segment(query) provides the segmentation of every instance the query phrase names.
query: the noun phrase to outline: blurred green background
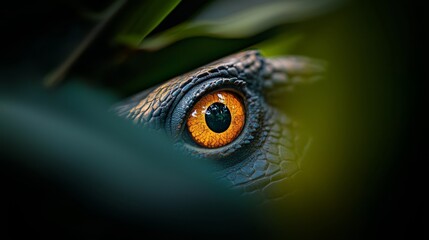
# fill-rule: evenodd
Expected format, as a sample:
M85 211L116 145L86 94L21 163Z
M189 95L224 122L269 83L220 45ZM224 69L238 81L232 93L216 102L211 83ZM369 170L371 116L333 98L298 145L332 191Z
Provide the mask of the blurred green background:
M413 191L406 182L415 150L414 125L416 78L411 68L412 63L410 9L403 2L319 0L292 1L222 0L200 1L124 1L13 1L1 9L3 47L0 70L0 121L2 172L8 234L17 238L20 229L30 229L35 235L48 237L59 236L78 238L135 237L154 233L162 236L178 234L258 234L271 237L313 238L327 236L344 239L363 238L372 233L381 234L405 222L413 225L420 213L408 208ZM302 192L282 202L257 207L228 190L209 176L215 166L176 154L169 140L114 117L107 109L117 101L224 56L246 49L259 49L264 56L301 55L325 60L330 64L323 80L314 84L300 87L280 99L280 107L295 120L305 126L314 139L311 150L305 162L306 177L298 187ZM387 224L389 228L382 227L380 222Z

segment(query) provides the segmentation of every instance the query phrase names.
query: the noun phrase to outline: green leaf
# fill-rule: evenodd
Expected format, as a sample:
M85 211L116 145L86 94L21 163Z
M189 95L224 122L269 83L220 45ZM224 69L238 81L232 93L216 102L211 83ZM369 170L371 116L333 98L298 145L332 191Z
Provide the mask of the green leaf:
M8 86L0 84L0 154L5 162L30 169L34 173L45 177L51 181L62 184L63 188L69 191L82 201L88 201L107 212L115 211L149 219L157 218L178 219L177 216L182 216L188 220L193 216L201 218L201 212L206 217L215 218L223 207L231 208L226 212L243 213L247 210L236 194L228 190L212 176L213 168L208 162L195 160L176 150L168 138L155 132L133 126L131 122L122 119L106 111L115 100L104 93L78 84L66 85L54 92L33 85L23 86ZM224 223L226 216L222 214L219 223ZM172 204L166 199L175 199ZM209 211L200 209L209 209L214 211Z
M136 47L140 45L143 40L155 27L159 25L166 16L179 4L180 0L171 0L157 1L151 0L153 1L145 1L141 3L134 7L129 12L127 16L120 25L121 29L115 37L115 42L127 45L131 47Z
M297 1L283 0L285 1L260 1L250 4L246 1L242 1L234 2L233 6L229 1L216 1L193 20L181 24L153 37L145 39L140 46L141 49L150 50L155 50L160 49L182 39L199 36L203 36L219 38L243 38L255 35L276 26L281 24L301 21L326 12L336 6L338 1L334 0L325 0L317 1L313 0Z

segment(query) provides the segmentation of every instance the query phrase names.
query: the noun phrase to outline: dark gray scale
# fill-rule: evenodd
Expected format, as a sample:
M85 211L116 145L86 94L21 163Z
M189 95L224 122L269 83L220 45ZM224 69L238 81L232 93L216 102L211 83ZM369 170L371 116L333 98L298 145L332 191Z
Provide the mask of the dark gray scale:
M227 130L229 127L231 123L231 114L228 108L225 104L218 102L211 104L207 109L205 113L205 120L208 127L213 131L217 133L221 133Z

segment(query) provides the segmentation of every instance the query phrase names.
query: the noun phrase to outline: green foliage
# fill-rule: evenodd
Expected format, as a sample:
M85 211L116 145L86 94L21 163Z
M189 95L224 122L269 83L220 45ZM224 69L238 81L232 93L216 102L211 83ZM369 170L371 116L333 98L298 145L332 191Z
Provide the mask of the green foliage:
M129 8L126 18L118 25L119 30L114 40L119 43L125 44L131 47L138 47L143 40L156 26L160 24L163 19L179 4L180 0L168 0L164 1L142 1L137 4L135 8Z
M136 127L129 122L114 116L106 111L114 104L114 98L79 84L68 84L55 92L48 92L39 86L29 85L24 88L8 87L1 84L0 93L0 141L3 164L18 164L30 168L33 172L42 175L78 196L102 211L153 218L174 217L183 207L189 210L187 217L193 217L200 208L213 210L209 215L217 215L212 203L224 203L223 207L231 207L230 211L237 212L243 211L236 204L234 196L211 178L212 167L199 161L190 158L174 150L172 144L160 134ZM167 199L174 199L175 205L167 208ZM199 197L193 200L188 197L191 195ZM229 196L226 200L218 196ZM204 203L194 201L200 201L205 198Z
M335 1L314 1L310 0L302 1L259 1L251 2L242 0L236 1L232 4L226 1L217 1L203 10L197 17L187 22L178 25L160 34L144 40L140 46L141 49L150 50L157 50L178 41L187 38L202 36L217 38L229 38L233 39L250 37L274 27L282 24L301 21L320 14L332 8Z

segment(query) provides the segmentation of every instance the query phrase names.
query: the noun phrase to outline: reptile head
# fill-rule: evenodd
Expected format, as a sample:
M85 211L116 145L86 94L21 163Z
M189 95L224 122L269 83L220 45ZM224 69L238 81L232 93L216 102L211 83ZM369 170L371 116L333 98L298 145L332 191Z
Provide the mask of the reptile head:
M301 135L295 122L286 115L275 103L280 92L289 91L298 83L313 81L323 69L321 63L304 57L263 58L258 51L246 51L222 59L170 80L160 85L142 92L119 104L116 109L119 114L133 121L137 124L164 132L172 138L178 147L196 157L209 161L214 161L221 169L214 174L220 178L226 180L233 187L252 194L258 193L263 195L265 199L281 198L289 191L283 187L284 191L273 190L280 184L291 181L301 170L300 164L311 139Z

